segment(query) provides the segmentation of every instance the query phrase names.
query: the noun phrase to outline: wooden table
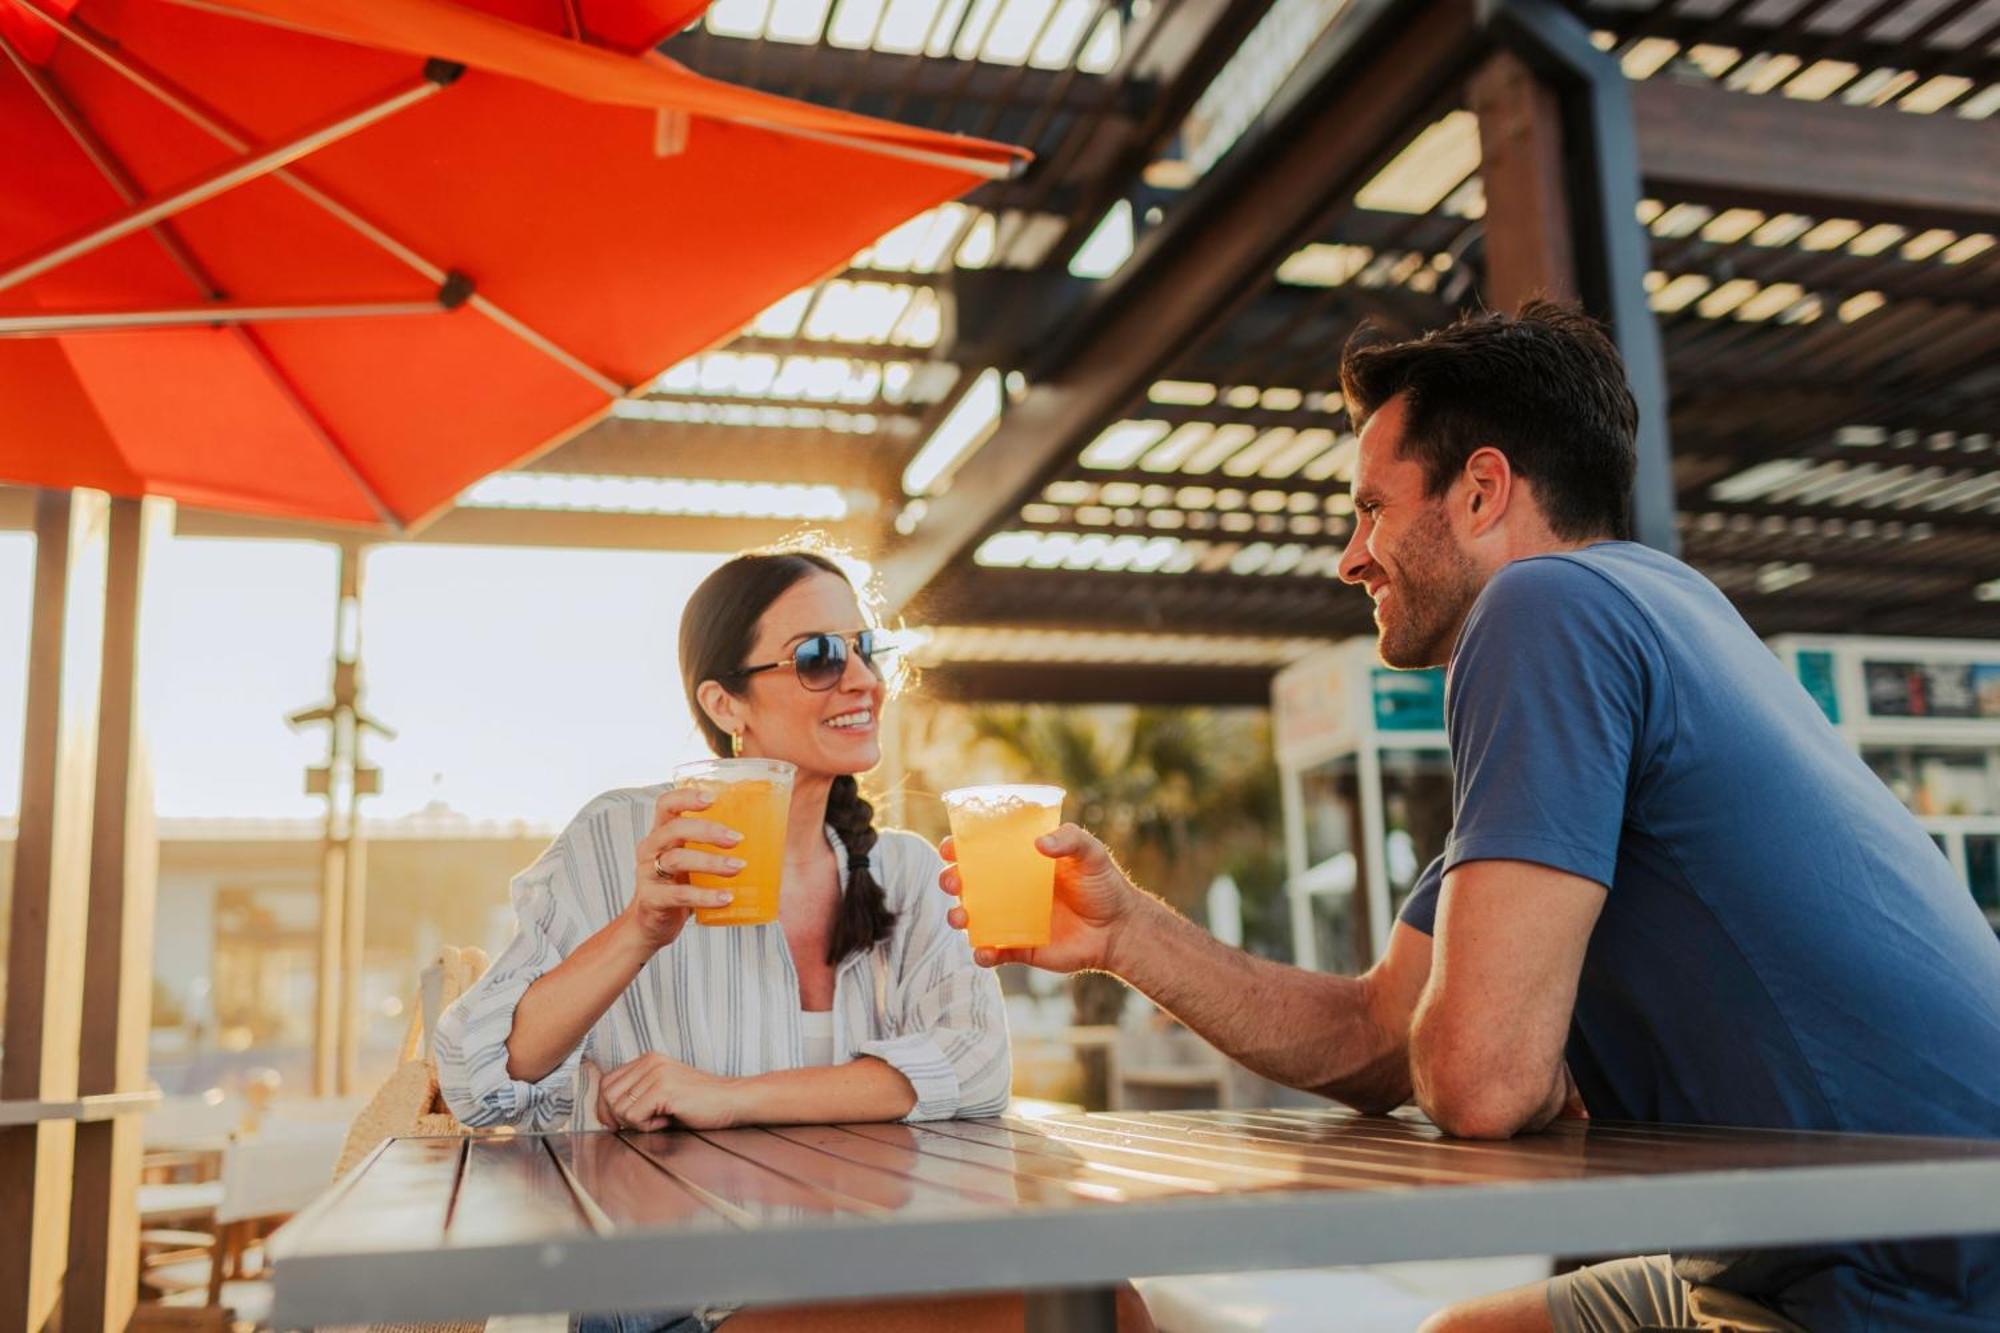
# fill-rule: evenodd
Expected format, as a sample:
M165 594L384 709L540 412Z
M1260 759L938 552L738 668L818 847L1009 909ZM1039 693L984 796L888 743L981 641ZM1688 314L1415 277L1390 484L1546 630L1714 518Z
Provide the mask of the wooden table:
M1558 1122L1549 1132L1499 1144L1447 1139L1423 1120L1315 1111L1096 1114L1048 1118L688 1132L391 1140L275 1238L276 1327L598 1309L686 1309L712 1303L779 1304L842 1298L1012 1289L1030 1291L1031 1328L1110 1329L1110 1286L1126 1277L1534 1253L1629 1253L2000 1230L2000 1142Z

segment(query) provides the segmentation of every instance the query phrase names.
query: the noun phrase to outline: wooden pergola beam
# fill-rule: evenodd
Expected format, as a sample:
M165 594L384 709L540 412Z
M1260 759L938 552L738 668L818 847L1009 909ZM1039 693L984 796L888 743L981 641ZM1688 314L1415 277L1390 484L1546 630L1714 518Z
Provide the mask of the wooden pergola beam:
M1903 223L1920 227L1986 228L2000 218L2000 131L1991 122L1726 91L1711 85L1659 78L1635 82L1630 89L1637 120L1641 174L1649 187L1694 202Z
M950 662L924 668L923 693L929 697L951 702L1268 706L1274 667L1112 662Z
M1563 162L1562 106L1555 89L1541 79L1512 51L1495 52L1467 83L1468 100L1480 124L1481 174L1487 205L1485 240L1487 271L1485 298L1494 309L1511 312L1535 296L1569 302L1579 298L1577 266Z
M1022 569L955 570L934 589L940 620L956 625L1068 630L1083 624L1095 629L1334 637L1372 631L1372 611L1366 595L1333 579L1193 573L1170 575Z
M897 491L902 459L914 426L884 417L882 432L870 434L794 428L777 429L609 418L519 468L523 471L630 477L744 480L783 484L830 484L887 494Z
M857 515L836 523L794 519L679 516L572 510L458 508L398 541L420 545L467 545L730 553L749 547L777 543L807 527L823 532L838 542L862 547L876 532L872 515ZM356 530L320 524L181 508L175 530L181 536L341 542L354 540Z
M868 108L870 100L902 99L904 118L940 128L971 132L991 108L1010 108L1031 114L1054 106L1060 113L1097 118L1129 119L1142 112L1157 90L1148 82L1121 82L1098 74L936 59L923 55L768 41L749 42L692 31L673 40L664 50L704 76L813 100ZM946 107L954 108L952 115L939 119Z
M1103 422L1132 402L1193 342L1248 305L1278 262L1308 236L1331 202L1345 195L1384 160L1390 147L1461 75L1480 44L1472 8L1465 0L1433 0L1419 8L1389 6L1372 21L1337 23L1309 63L1311 92L1279 110L1259 135L1239 146L1231 164L1211 175L1177 219L1152 235L1069 330L1074 350L1059 379L1032 386L943 494L933 498L914 531L881 567L885 597L892 606L906 605L947 566L1087 442Z

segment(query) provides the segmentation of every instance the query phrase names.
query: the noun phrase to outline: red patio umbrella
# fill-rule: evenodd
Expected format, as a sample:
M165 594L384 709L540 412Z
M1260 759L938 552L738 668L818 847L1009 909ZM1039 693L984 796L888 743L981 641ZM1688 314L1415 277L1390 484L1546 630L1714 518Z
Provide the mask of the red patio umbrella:
M0 480L169 496L202 506L404 528L441 509L468 483L566 437L673 363L733 332L781 295L842 265L855 251L908 217L1020 165L1020 151L781 99L702 78L651 49L701 13L706 0L200 0L0 0Z

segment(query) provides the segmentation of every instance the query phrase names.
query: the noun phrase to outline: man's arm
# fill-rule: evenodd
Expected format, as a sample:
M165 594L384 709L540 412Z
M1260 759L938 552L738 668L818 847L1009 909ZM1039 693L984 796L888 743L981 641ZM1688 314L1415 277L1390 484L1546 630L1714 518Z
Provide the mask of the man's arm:
M1358 978L1321 974L1262 960L1223 944L1152 896L1134 887L1099 841L1072 824L1037 841L1057 863L1052 942L1037 949L975 950L975 960L985 966L1014 961L1064 973L1086 970L1109 971L1143 992L1227 1055L1267 1078L1377 1113L1396 1108L1410 1097L1408 1038L1412 1016L1430 969L1431 941L1421 932L1398 923L1387 955L1372 971ZM960 891L956 867L947 867L939 882L948 894ZM950 923L961 930L966 921L962 908L952 908ZM955 854L949 839L942 850L948 859Z
M1235 1061L1276 1082L1340 1101L1366 1113L1387 1113L1409 1100L1412 1090L1408 1044L1412 1018L1431 967L1431 938L1397 922L1385 958L1358 978L1319 973L1262 959L1225 944L1149 895L1107 967Z
M1586 947L1607 893L1593 880L1528 861L1485 860L1462 863L1447 874L1439 911L1434 961L1415 1016L1410 1048L1410 1069L1419 1106L1446 1132L1463 1137L1502 1138L1541 1128L1563 1111L1573 1093L1563 1056Z

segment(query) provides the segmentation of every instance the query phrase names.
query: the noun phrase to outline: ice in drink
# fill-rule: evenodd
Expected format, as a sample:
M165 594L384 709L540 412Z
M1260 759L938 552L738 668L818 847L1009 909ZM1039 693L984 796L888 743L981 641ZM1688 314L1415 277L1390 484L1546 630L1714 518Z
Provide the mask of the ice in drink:
M1031 948L1050 943L1054 862L1034 847L1036 839L1055 830L1060 823L1063 788L1043 785L991 785L953 790L944 794L962 884L961 901L968 919L968 936L974 947Z
M777 920L784 858L785 838L795 767L784 761L746 758L704 760L682 765L674 771L676 786L697 786L710 795L711 805L691 816L722 824L743 836L733 848L690 842L689 847L738 857L746 863L734 877L694 871L689 878L694 887L727 889L735 896L727 907L694 909L695 921L704 926L734 926L763 924Z

